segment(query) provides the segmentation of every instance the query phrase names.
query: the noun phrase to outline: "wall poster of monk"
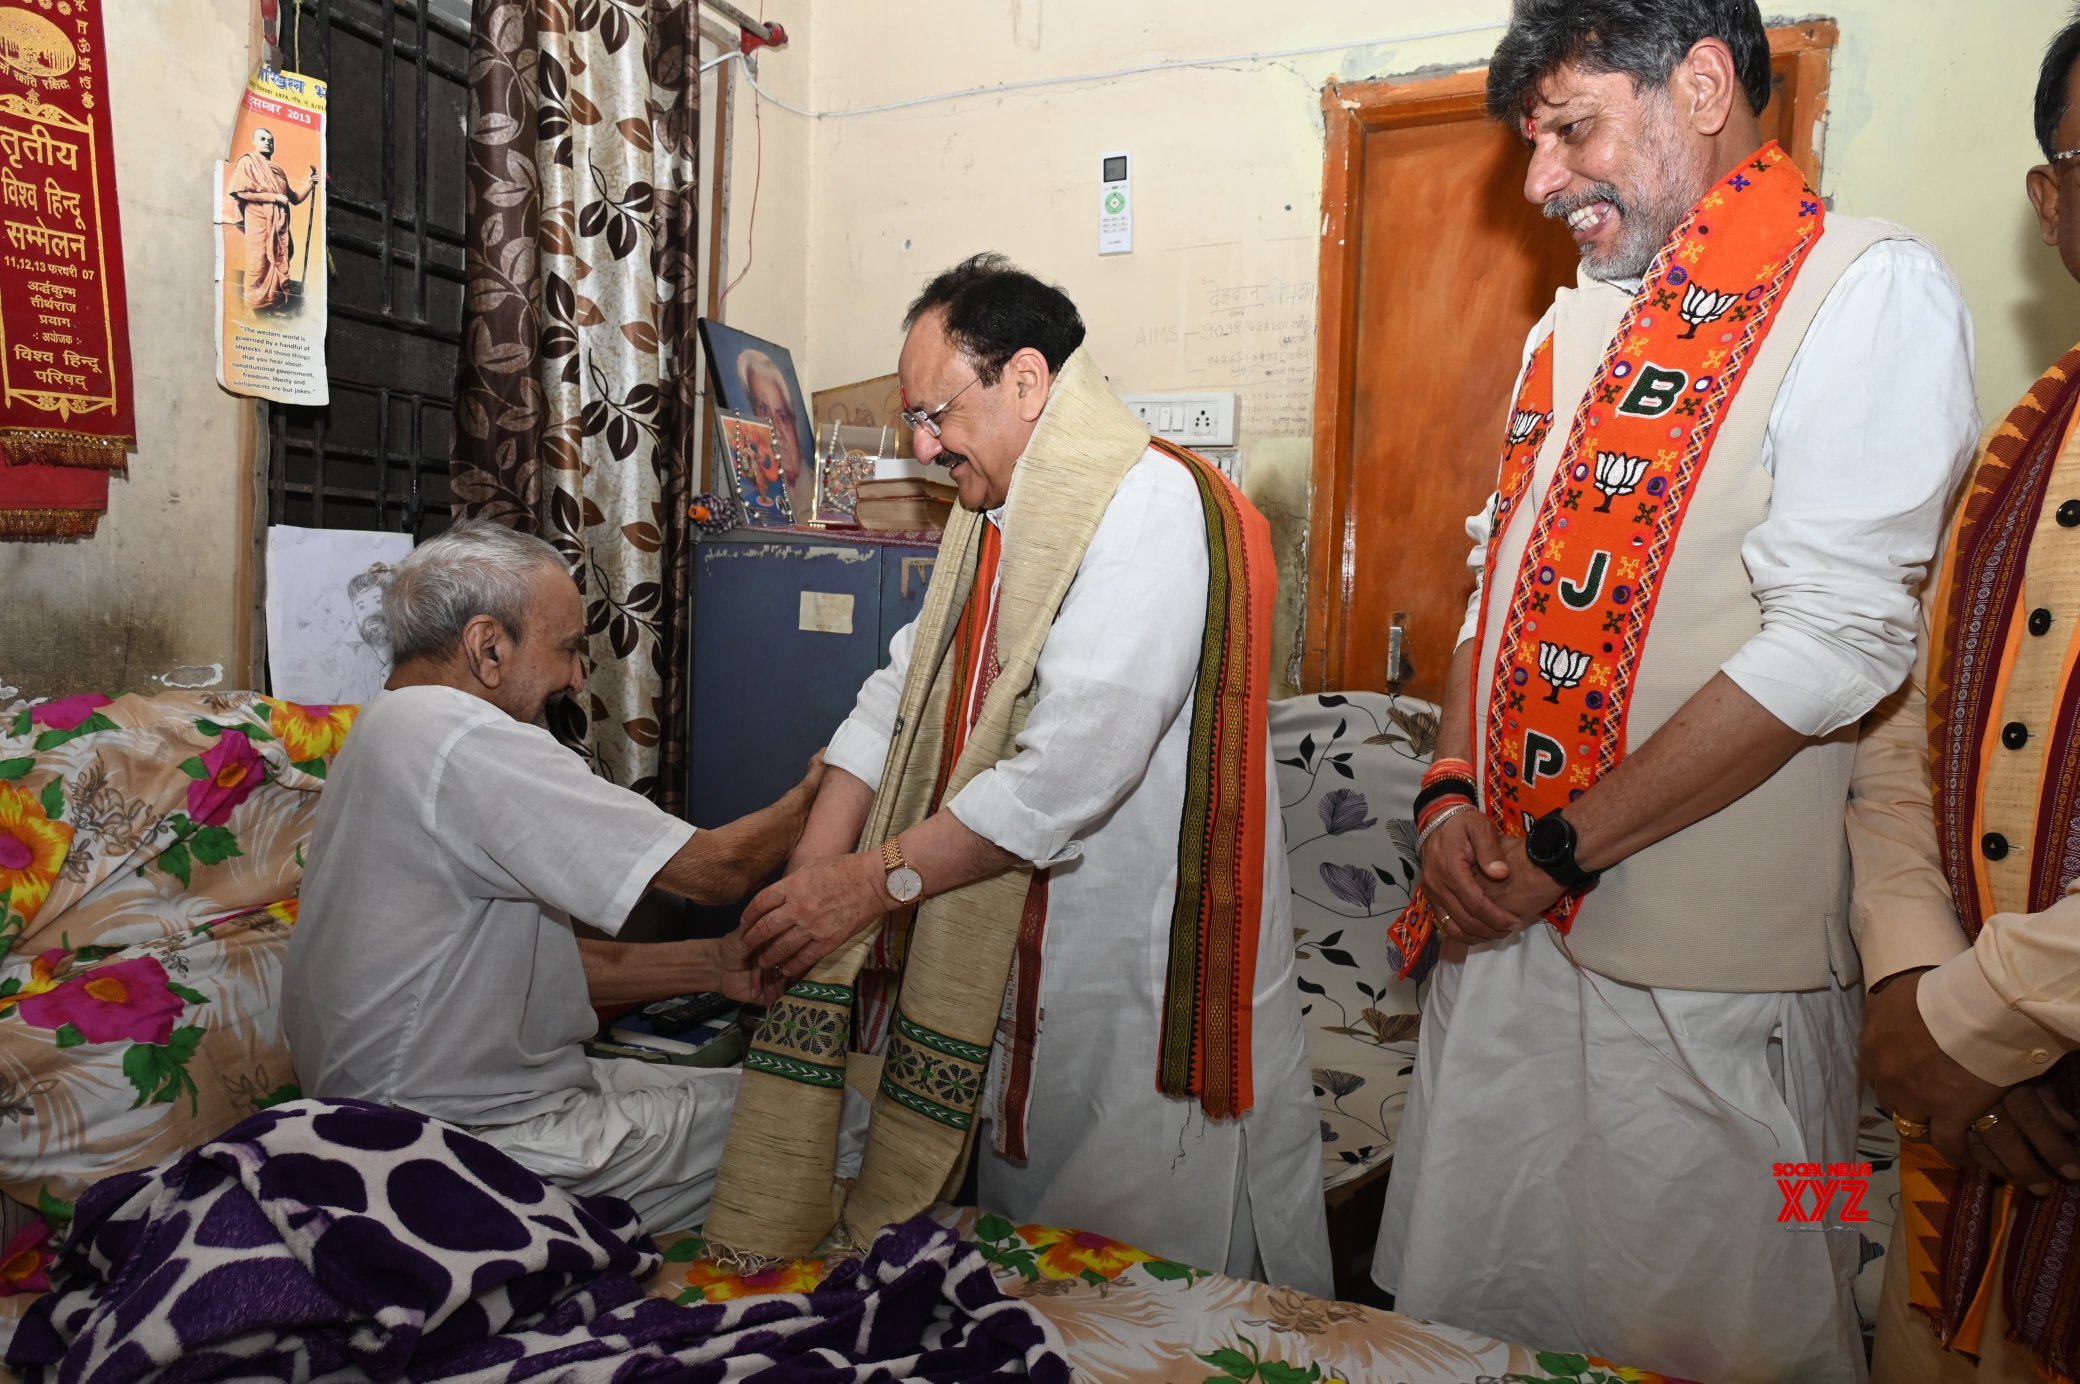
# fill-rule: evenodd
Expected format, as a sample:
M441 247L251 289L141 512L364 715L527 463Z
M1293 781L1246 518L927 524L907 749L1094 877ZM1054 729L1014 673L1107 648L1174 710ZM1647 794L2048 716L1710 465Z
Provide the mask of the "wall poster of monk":
M230 392L295 404L328 403L324 349L327 312L325 142L326 85L316 78L264 68L248 81L233 134L229 160L218 164L220 312L218 326L219 381Z

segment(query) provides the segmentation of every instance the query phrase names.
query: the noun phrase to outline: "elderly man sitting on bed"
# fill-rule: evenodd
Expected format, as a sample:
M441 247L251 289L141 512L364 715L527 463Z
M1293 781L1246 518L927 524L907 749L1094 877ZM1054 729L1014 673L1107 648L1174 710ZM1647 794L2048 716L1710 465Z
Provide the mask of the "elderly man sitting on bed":
M703 1219L737 1084L737 1072L588 1059L580 1045L597 1028L594 1011L707 988L757 1000L764 989L737 936L640 946L577 939L574 920L614 934L652 885L705 904L739 899L784 860L797 840L822 767L773 805L721 828L698 832L637 794L599 778L539 725L550 698L583 688L584 609L569 571L546 542L473 520L422 544L399 568L384 599L398 663L384 690L365 706L321 796L285 979L283 1010L299 1079L307 1094L393 1104L460 1125L570 1190L626 1198L652 1233L687 1227ZM842 1156L855 1165L865 1102L855 1103Z

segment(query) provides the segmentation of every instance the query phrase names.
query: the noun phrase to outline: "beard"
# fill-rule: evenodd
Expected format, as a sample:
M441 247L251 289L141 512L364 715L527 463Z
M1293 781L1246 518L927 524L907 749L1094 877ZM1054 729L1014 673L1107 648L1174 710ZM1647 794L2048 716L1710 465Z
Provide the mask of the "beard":
M1636 165L1640 171L1637 188L1629 194L1610 183L1596 183L1583 192L1552 199L1542 209L1547 218L1563 219L1598 201L1609 202L1619 217L1618 231L1607 252L1583 251L1583 268L1591 277L1606 281L1643 278L1656 255L1705 190L1692 173L1691 160L1673 126L1673 117L1665 95L1658 101L1648 101L1636 147Z

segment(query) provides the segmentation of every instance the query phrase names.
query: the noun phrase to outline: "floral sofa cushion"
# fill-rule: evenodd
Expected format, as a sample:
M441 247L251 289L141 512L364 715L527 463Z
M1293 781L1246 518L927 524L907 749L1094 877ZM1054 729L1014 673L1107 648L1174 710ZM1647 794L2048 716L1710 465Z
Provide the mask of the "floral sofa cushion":
M296 1091L279 1015L280 978L318 792L353 720L354 707L301 707L246 692L71 697L12 710L0 722L0 1190L9 1202L0 1249L0 1305L35 1287L52 1225L63 1223L78 1192L105 1175L157 1164Z
M246 693L78 696L20 709L0 732L0 955L30 958L52 948L111 947L182 935L203 922L291 897L301 880L302 853L324 774L353 721L353 707L303 707Z
M203 925L187 935L109 951L92 945L71 952L57 948L0 966L0 1108L0 1192L30 1206L62 1206L103 1176L155 1164L213 1136L256 1110L297 1094L279 1015L279 985L295 904L281 903Z
M1393 975L1385 928L1409 898L1416 871L1412 805L1435 745L1436 707L1375 692L1303 696L1272 704L1270 729L1290 869L1299 976L1315 1090L1321 1115L1325 1189L1353 1181L1391 1159L1413 1065L1418 1019L1416 987Z

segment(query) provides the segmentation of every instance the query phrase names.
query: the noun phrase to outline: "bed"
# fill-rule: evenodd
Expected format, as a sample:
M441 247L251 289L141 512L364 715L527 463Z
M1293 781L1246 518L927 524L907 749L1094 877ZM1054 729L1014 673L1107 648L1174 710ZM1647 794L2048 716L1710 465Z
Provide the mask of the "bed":
M102 1177L162 1164L247 1118L298 1098L278 1012L281 962L294 921L304 842L329 763L351 728L353 708L301 707L244 693L163 693L151 696L73 698L20 709L0 724L0 829L26 847L5 857L0 935L0 1339L45 1286L52 1250L80 1193ZM1408 809L1434 734L1434 708L1368 693L1280 703L1273 725L1311 1054L1322 1117L1324 1188L1341 1215L1346 1274L1363 1270L1353 1246L1377 1220L1350 1193L1384 1185L1417 1036L1415 991L1386 973L1382 929L1414 880ZM1334 1302L1163 1261L1093 1230L1015 1225L979 1210L942 1207L937 1214L978 1248L999 1285L1044 1315L1080 1377L1095 1380L1396 1380L1417 1384L1510 1380L1635 1380L1655 1377L1490 1339L1350 1302ZM704 1258L697 1237L669 1237L648 1292L679 1302L798 1292L824 1269L801 1263L738 1279Z

